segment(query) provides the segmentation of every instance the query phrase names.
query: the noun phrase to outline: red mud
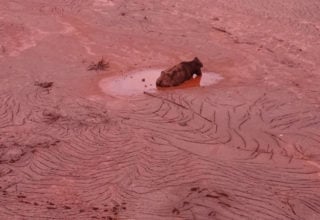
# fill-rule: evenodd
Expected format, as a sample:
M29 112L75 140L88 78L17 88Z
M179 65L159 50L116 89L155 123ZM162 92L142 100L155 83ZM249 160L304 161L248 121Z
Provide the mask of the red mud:
M148 220L187 219L225 219L320 220L320 76L320 4L318 0L268 0L207 0L191 1L95 0L17 1L1 0L0 11L0 219L121 219ZM120 78L135 71L166 68L197 56L204 64L203 72L217 72L223 79L207 86L190 86L164 90L145 90L138 85L139 92L123 96L102 86L105 79ZM99 61L102 56L109 65L104 71L87 71L88 66ZM196 85L207 80L198 78L190 81ZM115 91L129 91L130 83ZM155 85L147 77L144 83Z

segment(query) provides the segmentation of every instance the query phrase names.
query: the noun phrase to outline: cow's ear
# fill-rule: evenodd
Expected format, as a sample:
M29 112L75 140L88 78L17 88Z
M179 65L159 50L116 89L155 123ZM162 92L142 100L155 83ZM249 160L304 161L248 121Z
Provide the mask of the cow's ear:
M195 63L196 61L199 65L200 63L200 67L203 67L203 65L200 60L196 57L194 59Z

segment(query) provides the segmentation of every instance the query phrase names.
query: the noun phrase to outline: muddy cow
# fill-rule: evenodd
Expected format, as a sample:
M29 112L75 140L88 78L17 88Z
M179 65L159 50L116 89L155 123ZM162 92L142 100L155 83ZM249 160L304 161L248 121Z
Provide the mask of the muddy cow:
M177 86L181 84L185 81L191 79L193 76L193 74L197 74L195 75L200 76L202 75L201 68L203 65L197 57L195 57L192 61L188 62L181 62L181 63L161 72L161 76L157 79L156 84L159 87L164 87Z

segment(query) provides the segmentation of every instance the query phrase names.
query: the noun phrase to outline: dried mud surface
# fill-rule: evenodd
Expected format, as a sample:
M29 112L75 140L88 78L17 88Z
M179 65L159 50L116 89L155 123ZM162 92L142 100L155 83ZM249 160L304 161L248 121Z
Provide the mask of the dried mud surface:
M320 77L320 3L316 0L285 0L281 1L243 0L154 1L96 0L16 1L0 0L0 219L160 219L225 219L320 220ZM159 68L171 66L182 60L188 60L197 55L205 65L204 71L220 73L225 79L213 86L149 92L140 95L120 97L102 92L98 82L109 76L123 76L128 72L148 68ZM110 64L104 71L87 71L88 66L102 57Z

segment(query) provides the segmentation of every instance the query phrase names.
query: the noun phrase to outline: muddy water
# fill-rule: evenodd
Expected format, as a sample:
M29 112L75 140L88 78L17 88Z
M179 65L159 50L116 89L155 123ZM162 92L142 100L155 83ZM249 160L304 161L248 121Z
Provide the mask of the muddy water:
M223 79L222 75L212 72L203 72L203 75L200 77L195 77L195 76L191 79L178 86L169 88L161 88L156 86L156 81L160 74L163 69L148 69L144 70L136 71L125 74L118 76L108 77L103 79L98 83L101 89L105 94L110 95L115 95L126 96L137 95L141 94L145 91L157 91L161 90L184 89L196 87L203 87L213 85L217 83Z

